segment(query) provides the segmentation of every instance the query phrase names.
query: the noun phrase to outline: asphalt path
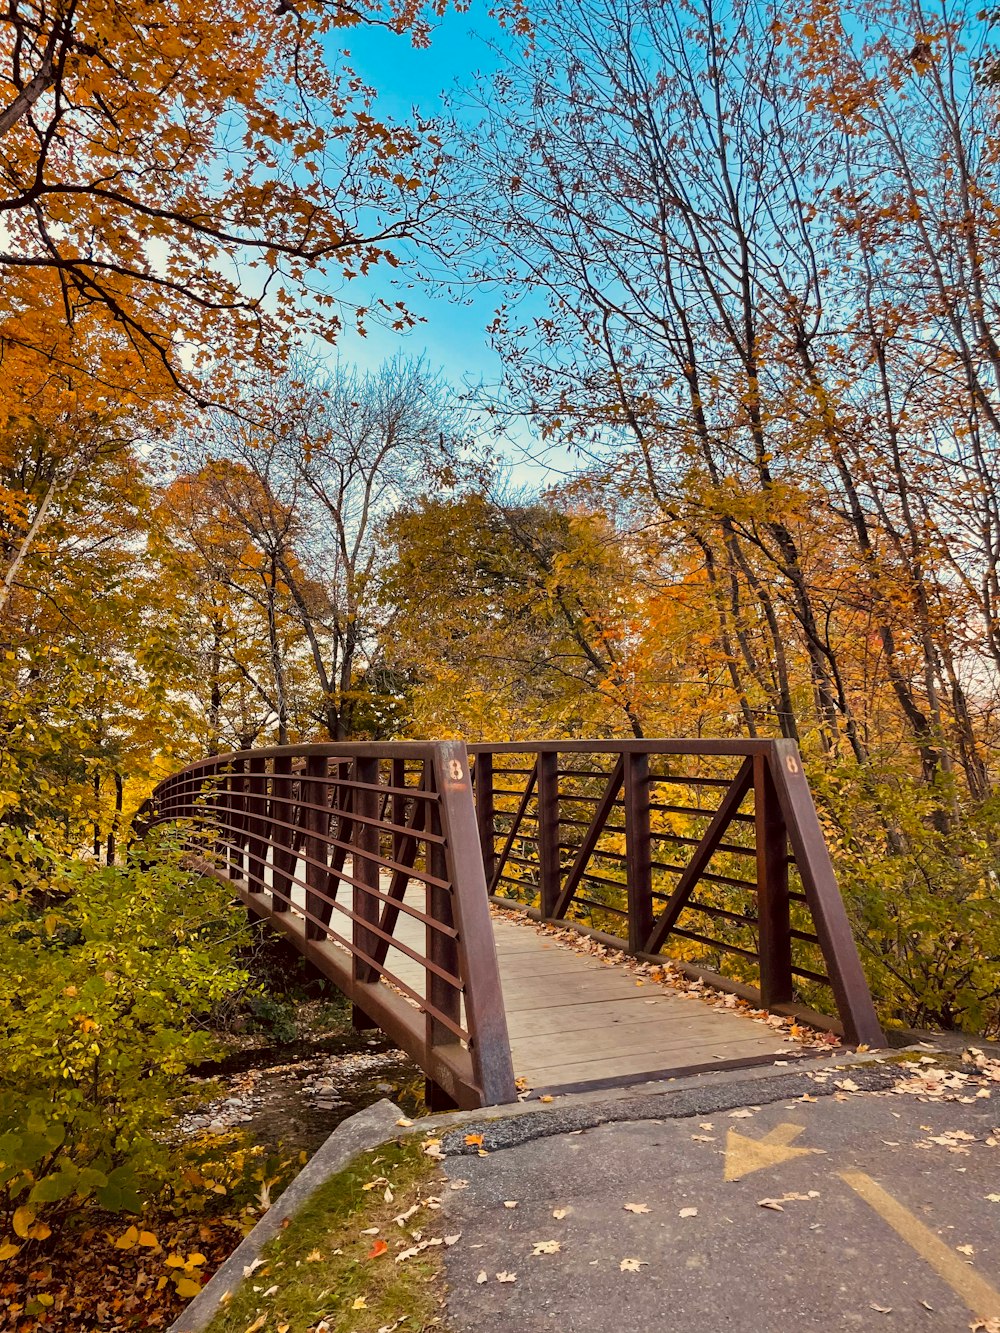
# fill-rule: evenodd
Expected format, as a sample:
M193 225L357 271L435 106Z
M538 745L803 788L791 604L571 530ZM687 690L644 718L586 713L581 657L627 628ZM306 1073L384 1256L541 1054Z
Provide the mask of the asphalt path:
M926 1056L914 1068L874 1065L748 1081L601 1107L546 1108L545 1113L463 1126L446 1137L442 1198L449 1230L461 1237L447 1252L449 1299L446 1323L453 1333L607 1332L696 1330L700 1333L777 1333L785 1330L1000 1331L1000 1062L959 1065Z

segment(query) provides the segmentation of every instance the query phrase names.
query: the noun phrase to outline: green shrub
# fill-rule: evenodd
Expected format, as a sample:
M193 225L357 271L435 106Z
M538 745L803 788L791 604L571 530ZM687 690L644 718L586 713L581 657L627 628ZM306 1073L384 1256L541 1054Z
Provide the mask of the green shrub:
M56 854L22 834L0 828L0 1047L5 1055L0 1069L0 1258L10 1258L25 1240L46 1238L55 1219L89 1199L113 1210L136 1210L169 1174L169 1151L163 1135L188 1064L209 1055L212 1039L197 1020L246 979L232 957L245 932L243 913L230 911L228 890L185 869L175 846L157 839L121 867L101 867Z
M971 807L954 799L946 778L933 788L898 771L846 769L824 771L818 767L811 775L833 860L873 991L887 1023L961 1030L993 1037L1000 1033L1000 808L996 799Z

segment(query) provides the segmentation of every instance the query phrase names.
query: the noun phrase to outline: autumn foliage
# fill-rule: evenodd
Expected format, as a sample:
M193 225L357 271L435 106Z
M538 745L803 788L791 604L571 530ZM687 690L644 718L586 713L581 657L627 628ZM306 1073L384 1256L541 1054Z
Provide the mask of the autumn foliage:
M529 40L510 48L495 79L465 88L451 125L391 124L340 54L359 24L377 24L422 43L440 5L351 6L325 0L156 6L129 0L11 0L0 21L0 831L51 856L118 862L130 817L157 777L200 753L263 743L363 736L783 736L800 744L872 984L886 1022L1000 1032L997 755L1000 733L1000 106L990 23L912 3L558 0L536 15L510 10ZM324 356L346 325L412 326L389 276L412 237L432 274L500 294L489 335L502 361L502 383L459 395L419 357L359 369ZM20 889L0 909L0 941L44 972L86 901L65 887L52 929ZM553 464L547 489L532 488L516 466L522 449ZM59 1001L50 1017L77 1040L78 1010ZM30 1045L23 1012L12 1005L0 1027ZM26 984L59 988L20 961Z

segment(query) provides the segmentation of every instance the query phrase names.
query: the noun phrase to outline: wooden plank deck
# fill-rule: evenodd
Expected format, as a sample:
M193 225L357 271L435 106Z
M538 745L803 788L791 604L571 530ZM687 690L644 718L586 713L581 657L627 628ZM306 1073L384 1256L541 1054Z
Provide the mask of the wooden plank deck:
M494 918L494 931L515 1075L537 1091L574 1088L580 1085L614 1086L706 1067L758 1062L787 1055L797 1049L762 1024L738 1013L722 1011L653 983L637 986L635 976L627 969L565 947L538 931L531 922ZM397 950L390 950L388 965L399 978L418 989L424 984L420 966ZM395 931L397 938L423 952L423 925L402 913ZM411 886L405 901L422 909L422 892Z
M496 946L515 1076L537 1093L592 1087L623 1086L705 1069L766 1062L798 1053L798 1048L761 1023L736 1012L718 1009L653 982L637 986L634 973L609 961L563 946L530 923L507 916L493 919ZM426 982L424 966L392 945L385 964L389 972L418 993L424 993ZM426 925L401 911L393 937L422 957L426 948ZM421 912L427 907L424 887L411 880L403 901ZM304 904L304 890L298 886L292 890L292 913Z

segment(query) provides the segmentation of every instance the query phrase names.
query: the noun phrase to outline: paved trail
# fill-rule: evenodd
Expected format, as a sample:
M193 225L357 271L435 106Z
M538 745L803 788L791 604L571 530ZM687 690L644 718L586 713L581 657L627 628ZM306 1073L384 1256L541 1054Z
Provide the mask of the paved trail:
M809 1330L965 1331L979 1318L1000 1320L1000 1082L960 1076L933 1097L938 1081L917 1092L853 1090L887 1083L894 1072L845 1070L818 1085L804 1074L743 1084L745 1107L731 1089L674 1103L680 1118L669 1118L670 1095L645 1102L647 1116L664 1106L664 1116L579 1128L572 1116L533 1117L544 1136L531 1138L528 1117L485 1129L486 1158L465 1141L466 1128L446 1141L446 1172L454 1187L444 1191L449 1227L462 1238L448 1253L449 1327L452 1333L605 1333L609 1329L751 1333ZM839 1083L836 1095L817 1095Z

